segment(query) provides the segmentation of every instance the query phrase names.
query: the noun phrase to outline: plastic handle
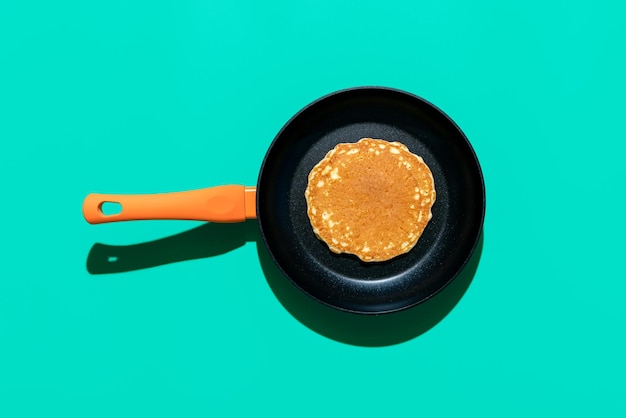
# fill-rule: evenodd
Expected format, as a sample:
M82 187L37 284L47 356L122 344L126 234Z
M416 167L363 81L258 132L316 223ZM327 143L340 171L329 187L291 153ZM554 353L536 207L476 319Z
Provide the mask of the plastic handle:
M196 220L227 223L238 222L256 218L256 188L237 185L228 185L188 191L158 194L129 195L105 194L88 194L83 203L83 216L90 224L135 220ZM108 215L103 212L102 207L107 201L121 205L121 210L117 213Z

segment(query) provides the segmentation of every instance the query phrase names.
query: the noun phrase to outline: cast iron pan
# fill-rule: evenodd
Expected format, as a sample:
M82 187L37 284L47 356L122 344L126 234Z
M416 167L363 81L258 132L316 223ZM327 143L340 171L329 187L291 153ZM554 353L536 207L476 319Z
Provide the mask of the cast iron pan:
M279 133L271 145L263 162L257 186L257 213L262 236L272 257L287 277L304 292L326 304L344 310L362 313L379 313L395 311L415 305L429 298L441 290L456 277L470 257L481 233L485 211L485 188L479 163L469 142L457 125L439 109L421 98L405 92L386 88L355 88L330 94L309 105L291 119ZM437 199L432 209L433 217L416 246L407 254L382 263L364 263L354 256L334 254L315 236L309 223L304 195L308 173L337 143L354 142L363 137L379 138L403 143L414 153L423 157L434 175Z
M479 162L468 140L456 124L438 108L417 96L395 89L375 87L363 87L339 91L323 97L304 108L287 123L272 142L262 164L256 189L256 215L254 211L254 188L239 188L228 189L228 193L215 195L216 188L151 196L150 213L146 213L147 207L133 202L145 202L146 196L110 195L89 195L82 206L85 217L91 223L136 219L200 219L233 223L257 216L263 239L272 258L288 279L308 295L334 308L357 313L374 314L393 312L413 306L430 298L451 282L461 271L473 252L481 233L485 212L485 189ZM408 253L385 262L365 263L354 256L333 254L314 234L309 223L304 195L309 171L338 143L359 141L363 136L402 142L414 153L423 157L433 173L437 198L432 210L433 216L416 246ZM122 201L122 214L103 216L102 204L107 201ZM241 210L230 213L195 214L208 209L203 207L208 202L219 208L241 206ZM198 200L197 206L187 205L186 213L180 213L180 202L201 193L213 193ZM230 205L229 195L241 195L240 202ZM154 202L161 202L162 210L155 210Z

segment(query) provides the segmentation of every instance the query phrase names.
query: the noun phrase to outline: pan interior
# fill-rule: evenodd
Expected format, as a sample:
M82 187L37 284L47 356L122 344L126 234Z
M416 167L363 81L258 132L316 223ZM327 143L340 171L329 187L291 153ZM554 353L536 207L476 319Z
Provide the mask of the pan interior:
M358 88L334 93L313 103L292 118L279 133L270 147L263 163L258 184L257 212L262 233L270 254L286 276L305 292L324 303L343 310L365 313L391 312L411 306L429 298L447 285L460 271L470 257L482 229L485 206L484 186L480 167L471 146L459 128L441 111L422 99L401 91L383 88ZM409 252L386 262L366 263L351 255L333 253L314 235L308 217L304 193L309 172L336 144L343 142L355 142L364 137L369 137L402 142L414 153L423 157L434 175L437 199L432 209L433 216L416 246Z

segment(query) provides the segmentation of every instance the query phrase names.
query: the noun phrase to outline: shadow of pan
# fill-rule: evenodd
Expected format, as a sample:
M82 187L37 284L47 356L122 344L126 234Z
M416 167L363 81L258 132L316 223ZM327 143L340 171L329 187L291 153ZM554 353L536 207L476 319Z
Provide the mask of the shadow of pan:
M381 315L360 315L337 310L320 303L303 293L286 278L274 263L261 238L257 222L252 220L241 223L231 224L208 223L178 234L158 240L128 246L117 246L95 243L88 254L86 265L88 272L95 275L128 272L183 261L211 257L226 253L242 246L247 242L256 242L261 266L270 288L286 310L305 326L325 337L347 344L372 347L394 345L420 336L435 326L450 313L468 289L477 270L483 249L484 233L480 237L475 250L462 272L442 291L419 305L399 312Z
M435 326L452 311L468 289L477 270L482 253L484 237L483 233L480 237L474 252L463 270L452 282L436 295L416 306L399 312L380 315L363 315L340 311L325 305L307 296L292 284L275 265L263 244L258 246L260 262L271 289L282 304L296 319L312 330L331 339L347 344L372 347L398 344L420 336Z

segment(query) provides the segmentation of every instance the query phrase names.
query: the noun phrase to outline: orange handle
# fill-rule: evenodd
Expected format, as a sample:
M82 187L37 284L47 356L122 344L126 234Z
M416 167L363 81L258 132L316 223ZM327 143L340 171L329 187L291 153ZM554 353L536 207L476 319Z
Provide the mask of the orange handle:
M256 218L256 188L237 185L228 185L188 191L169 193L136 195L90 194L86 197L83 203L83 214L88 223L95 224L121 221L138 220L197 220L215 222L242 222L248 219ZM122 207L118 213L108 215L103 212L102 207L107 202L116 203Z

